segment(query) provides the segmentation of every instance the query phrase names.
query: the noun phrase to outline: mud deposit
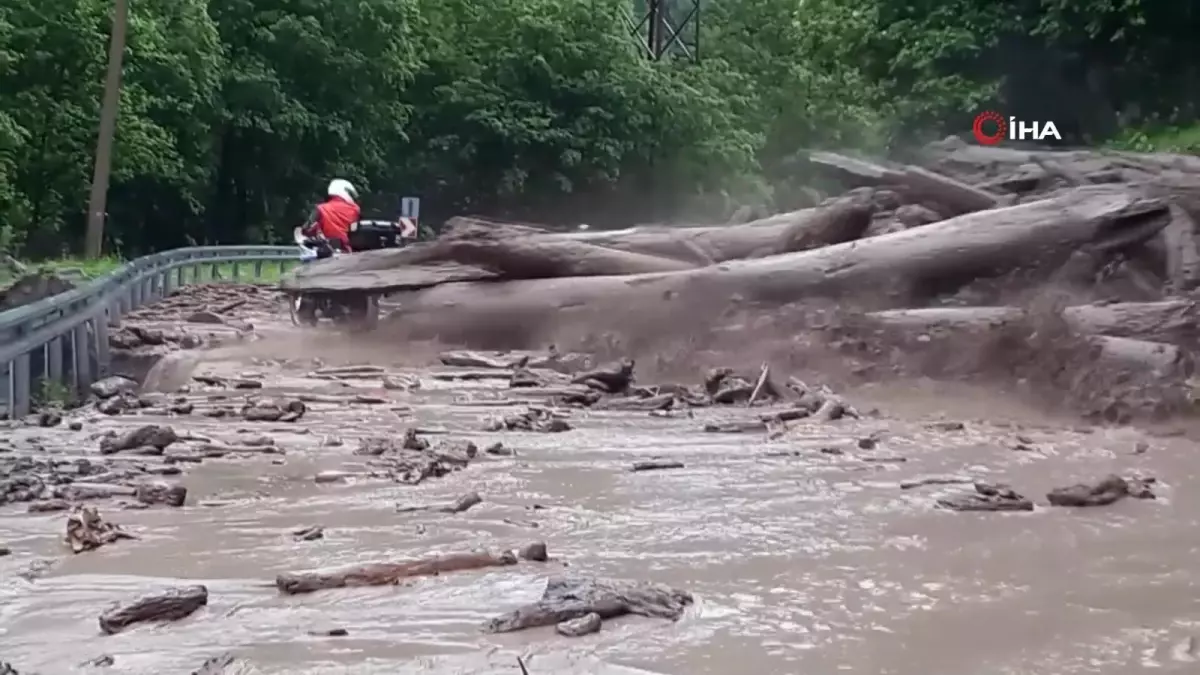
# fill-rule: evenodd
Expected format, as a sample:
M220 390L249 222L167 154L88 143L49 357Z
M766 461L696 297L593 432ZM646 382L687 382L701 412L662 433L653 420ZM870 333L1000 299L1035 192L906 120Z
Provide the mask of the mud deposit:
M0 458L5 505L0 511L0 658L22 673L455 673L608 674L873 673L899 675L1196 673L1200 610L1193 582L1200 514L1194 442L1130 428L1079 427L966 385L904 384L838 391L862 416L836 418L828 397L811 415L781 414L801 404L785 395L771 404L681 405L694 390L655 400L663 388L587 406L555 402L576 384L511 387L518 369L439 366L434 354L292 334L281 318L251 317L262 341L210 351L181 392L138 395L109 390L108 415L93 406L2 432ZM596 602L598 610L562 624L509 632L514 610L564 593L583 604L596 591L569 579L668 584L679 619L621 614L622 602ZM335 588L300 593L296 572L359 566ZM169 590L167 621L133 622L139 598ZM990 500L1004 502L991 511L955 510ZM1110 474L1129 481L1124 488L1100 481ZM703 372L683 383L699 390Z

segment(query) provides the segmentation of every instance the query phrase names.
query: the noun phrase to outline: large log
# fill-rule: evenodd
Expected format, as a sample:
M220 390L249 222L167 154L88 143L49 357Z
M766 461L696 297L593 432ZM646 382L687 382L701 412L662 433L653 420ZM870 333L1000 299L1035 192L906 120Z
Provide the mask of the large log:
M1191 357L1183 350L1174 345L1122 337L1094 336L1089 340L1096 350L1099 360L1132 369L1136 372L1153 373L1159 376L1190 376L1194 371L1194 363Z
M362 290L386 292L421 288L460 281L483 281L617 275L678 271L729 260L799 250L857 239L870 223L869 206L848 200L823 207L785 214L739 226L683 228L637 228L612 232L542 233L528 227L457 219L439 240L408 247L347 255L303 266L281 284L284 289L304 292Z
M1070 307L1064 310L1064 317L1078 332L1138 338L1144 340L1176 343L1191 346L1200 346L1200 309L1195 302L1184 300L1166 300L1157 302L1139 303L1119 303Z
M1200 346L1200 309L1195 302L1183 300L1168 300L1156 302L1067 306L1061 312L1061 317L1070 328L1081 334L1134 338L1145 341L1181 344L1190 347ZM1023 320L1027 313L1018 307L938 307L932 308L892 310L868 313L864 317L869 323L883 328L903 330L915 333L942 330L968 330L983 331Z
M1184 292L1200 286L1200 235L1197 231L1195 221L1200 215L1200 159L1183 155L1082 151L1027 151L945 143L928 146L925 151L932 165L963 180L978 183L982 177L990 177L983 184L1019 194L1024 198L1045 193L1062 184L1076 186L1097 183L1121 182L1139 186L1150 197L1166 199L1172 202L1172 221L1155 240L1148 242L1144 250L1135 254L1141 265L1169 282L1174 292Z
M655 272L677 271L694 267L691 263L635 252L621 251L587 243L556 238L552 235L529 234L530 228L501 224L465 222L441 239L400 249L388 249L338 257L300 268L292 278L284 280L283 287L290 290L331 291L366 289L416 289L454 281L550 278L564 276L622 275Z
M809 158L811 162L835 173L843 180L857 186L888 187L906 195L910 201L931 201L941 205L948 215L958 215L995 208L1002 204L1001 198L984 190L949 177L918 167L906 165L894 169L862 160L826 152L811 153Z
M400 296L402 307L393 317L433 331L460 329L464 324L499 331L529 329L569 309L594 309L605 303L614 311L641 300L640 308L661 312L699 300L721 307L734 296L761 303L787 303L818 295L875 292L898 287L1003 274L1024 266L1057 265L1075 249L1086 247L1102 252L1136 245L1157 234L1170 220L1166 203L1142 197L1138 192L1115 186L1087 186L1048 200L970 214L914 229L806 251L670 273L611 277L567 278L485 284L473 283L448 284Z
M623 250L711 264L794 251L853 240L862 234L868 224L860 221L862 210L850 210L854 200L840 200L829 206L806 209L779 214L740 225L682 228L661 226L637 227L623 230L567 233L553 236ZM804 249L789 248L789 244L799 241L805 231L810 232L803 242Z
M1200 285L1200 233L1194 220L1181 206L1172 205L1171 210L1172 218L1170 224L1164 229L1162 236L1165 252L1165 267L1166 277L1176 292L1190 291Z
M922 150L923 162L931 168L977 187L985 185L1003 186L1007 191L1019 193L1043 193L1056 187L1051 177L1068 186L1122 182L1146 188L1153 197L1169 198L1182 206L1195 217L1200 211L1200 158L1167 153L1142 153L1078 150L1024 150L968 144L954 137L928 145Z
M945 330L962 331L980 331L1011 324L1024 318L1026 314L1021 308L999 306L995 307L943 307L891 310L872 312L865 315L868 324L888 329L902 330L917 333Z
M433 576L451 572L515 565L519 560L510 550L498 553L480 552L436 556L420 560L396 563L368 563L335 569L287 573L277 575L276 586L281 593L292 595L345 587L393 585L404 579L421 576Z

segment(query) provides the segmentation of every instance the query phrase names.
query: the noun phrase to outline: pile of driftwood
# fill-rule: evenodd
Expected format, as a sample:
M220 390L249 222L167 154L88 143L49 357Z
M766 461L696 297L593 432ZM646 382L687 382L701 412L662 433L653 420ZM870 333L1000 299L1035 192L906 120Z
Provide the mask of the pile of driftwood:
M709 306L716 314L732 300L765 307L833 297L879 312L866 315L882 325L910 329L960 325L987 326L1018 320L1027 310L1003 302L1049 286L1066 292L1073 306L1057 309L1075 331L1098 336L1097 348L1151 368L1178 369L1195 343L1195 306L1188 296L1200 283L1200 254L1194 218L1200 215L1200 157L1091 151L1032 151L976 146L952 139L925 148L917 165L867 161L831 153L812 153L812 165L848 190L813 207L741 224L689 227L646 226L617 231L554 233L527 226L454 218L438 240L399 250L369 252L309 265L283 283L290 290L389 293L401 302L395 317L409 325L439 327L484 326L499 331L562 321L565 314L598 310L618 325L624 308L638 307L639 312ZM987 307L963 307L966 296Z

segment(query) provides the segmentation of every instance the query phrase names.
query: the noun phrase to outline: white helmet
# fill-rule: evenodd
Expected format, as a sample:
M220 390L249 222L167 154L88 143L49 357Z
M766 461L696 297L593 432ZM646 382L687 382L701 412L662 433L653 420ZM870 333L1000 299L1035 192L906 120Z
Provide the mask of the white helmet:
M327 189L327 195L331 197L339 197L352 203L356 203L357 197L357 191L353 185L347 180L338 178L331 181Z

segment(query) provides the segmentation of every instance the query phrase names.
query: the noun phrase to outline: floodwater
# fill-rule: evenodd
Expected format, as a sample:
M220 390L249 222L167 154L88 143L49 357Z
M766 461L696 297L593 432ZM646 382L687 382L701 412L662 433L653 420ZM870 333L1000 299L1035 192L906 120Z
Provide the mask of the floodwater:
M746 419L744 408L699 409L694 418L656 419L643 412L572 412L573 431L557 434L481 431L481 417L503 408L454 405L455 398L486 399L499 385L425 380L420 392L381 391L376 380L347 380L353 386L395 399L391 406L315 404L297 425L219 421L197 416L169 420L178 430L225 439L241 428L271 435L288 453L282 458L208 460L186 470L189 507L127 511L99 502L102 514L140 537L72 557L61 545L65 514L28 515L21 504L0 509L0 542L14 553L0 560L0 657L25 673L96 672L79 664L105 654L114 658L110 673L188 673L209 657L231 650L263 673L520 673L519 654L531 673L785 675L841 672L901 675L1200 673L1200 596L1195 569L1200 543L1197 447L1183 438L1151 437L1134 429L1074 429L1011 402L1001 404L967 388L848 392L860 408L878 400L882 418L794 426L785 438L702 432L705 421ZM547 576L565 564L573 571L669 583L695 594L697 602L678 623L632 617L607 621L599 634L570 640L547 628L502 635L481 634L482 621L539 597ZM371 434L395 434L410 426L439 427L484 446L499 439L518 452L515 457L482 456L466 470L413 487L369 480L330 485L313 482L318 470L362 467L354 439ZM278 595L271 582L280 572L357 562L398 560L483 547L513 548L537 539L546 542L554 562L422 578L404 586L330 590L291 598ZM1048 489L1113 473L1156 475L1159 499L1077 510L1039 506L1033 513L954 513L933 508L934 498L963 486L899 489L900 480L949 473L1005 482L1039 501ZM146 592L188 582L208 585L210 605L185 620L102 636L95 620L100 611ZM346 386L302 376L312 365L276 366L219 361L202 366L216 373L264 372L269 390L345 394ZM120 417L89 421L80 432L36 429L49 453L94 454L97 430L158 422L163 418ZM474 489L485 501L464 514L397 513L396 505L447 503ZM656 457L681 460L683 470L631 473L631 462ZM325 540L296 543L289 532L309 524L326 527ZM945 417L965 422L965 431L931 431L928 422ZM32 581L17 574L42 558L55 564ZM857 441L876 432L877 446L862 450ZM344 627L344 638L309 634ZM1032 449L1012 450L1019 434Z

